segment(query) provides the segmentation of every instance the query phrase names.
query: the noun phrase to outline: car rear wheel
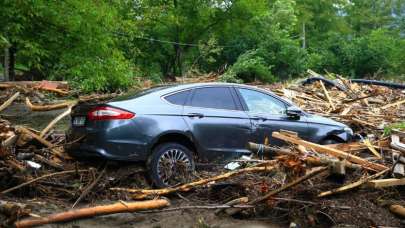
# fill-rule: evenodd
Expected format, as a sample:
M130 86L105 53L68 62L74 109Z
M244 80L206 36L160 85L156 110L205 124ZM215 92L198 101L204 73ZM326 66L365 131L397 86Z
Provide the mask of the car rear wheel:
M158 145L153 151L147 162L148 170L150 176L153 183L156 187L162 188L176 185L187 182L191 180L192 173L194 170L194 163L192 153L188 148L180 144L176 143L163 143L165 144Z

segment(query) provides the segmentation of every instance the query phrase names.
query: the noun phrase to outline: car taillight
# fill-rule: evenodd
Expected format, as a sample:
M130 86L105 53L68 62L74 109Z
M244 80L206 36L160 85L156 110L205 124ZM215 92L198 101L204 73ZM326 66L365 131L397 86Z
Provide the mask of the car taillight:
M127 111L116 108L114 108L106 106L101 106L93 109L88 113L88 119L91 120L115 120L130 119L136 116L134 115L136 114Z

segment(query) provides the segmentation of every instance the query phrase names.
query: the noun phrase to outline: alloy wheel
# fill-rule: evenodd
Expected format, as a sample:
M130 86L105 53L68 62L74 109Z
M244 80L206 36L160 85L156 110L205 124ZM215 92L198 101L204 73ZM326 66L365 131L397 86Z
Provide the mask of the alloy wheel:
M185 152L179 149L169 149L162 154L159 159L157 167L158 171L158 175L162 182L168 186L172 186L189 181L190 179L192 168L192 163L189 158Z

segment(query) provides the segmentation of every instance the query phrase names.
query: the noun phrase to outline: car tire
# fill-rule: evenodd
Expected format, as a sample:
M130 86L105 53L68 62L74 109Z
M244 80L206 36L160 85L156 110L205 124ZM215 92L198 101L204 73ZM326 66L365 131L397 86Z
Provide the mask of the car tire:
M325 139L321 141L321 145L326 145L337 144L341 143L340 141L333 139Z
M193 172L195 168L193 157L193 153L186 147L180 144L176 143L163 143L154 148L147 162L147 166L149 175L154 185L159 188L163 188L173 186L190 181Z

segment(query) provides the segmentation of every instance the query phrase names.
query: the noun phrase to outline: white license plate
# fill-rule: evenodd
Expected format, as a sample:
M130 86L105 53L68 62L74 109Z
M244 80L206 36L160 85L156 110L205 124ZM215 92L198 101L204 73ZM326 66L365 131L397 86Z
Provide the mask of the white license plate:
M73 126L83 126L85 125L86 117L84 116L76 116L78 117L74 117L72 123Z

